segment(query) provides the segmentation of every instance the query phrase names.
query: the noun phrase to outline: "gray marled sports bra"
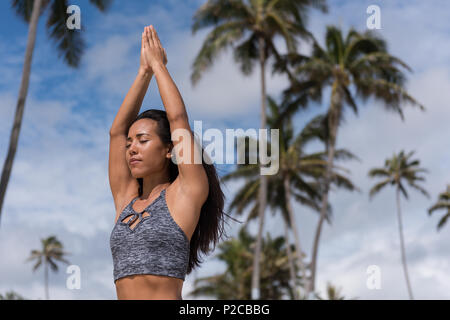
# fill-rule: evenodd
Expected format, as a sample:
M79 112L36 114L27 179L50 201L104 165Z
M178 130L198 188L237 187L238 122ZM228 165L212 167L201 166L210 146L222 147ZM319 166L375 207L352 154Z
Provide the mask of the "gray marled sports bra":
M113 261L114 271L113 269L114 282L118 279L129 275L142 274L148 274L161 275L179 278L184 280L186 275L189 261L190 245L188 238L184 232L172 217L167 206L165 194L165 188L156 199L140 213L135 212L132 206L138 197L134 198L124 209L120 215L111 233L110 240L110 244ZM134 216L126 222L122 222L129 216ZM149 215L141 216L146 211ZM138 222L131 227L137 218Z

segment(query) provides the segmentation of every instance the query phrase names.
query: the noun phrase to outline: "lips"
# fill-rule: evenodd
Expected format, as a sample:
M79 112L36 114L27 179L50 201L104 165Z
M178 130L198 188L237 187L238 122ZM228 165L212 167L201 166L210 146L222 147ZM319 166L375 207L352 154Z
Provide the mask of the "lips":
M130 159L129 164L130 162L130 166L131 165L135 164L141 161L137 159Z

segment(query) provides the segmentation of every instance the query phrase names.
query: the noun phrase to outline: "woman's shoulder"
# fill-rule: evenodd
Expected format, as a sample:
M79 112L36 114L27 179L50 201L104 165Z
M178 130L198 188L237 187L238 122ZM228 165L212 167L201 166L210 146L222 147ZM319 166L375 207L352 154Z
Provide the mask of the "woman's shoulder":
M173 199L179 204L183 203L188 204L192 207L192 206L196 207L201 208L206 200L204 194L200 195L192 191L192 187L191 189L188 184L184 184L178 176L166 189L166 192L169 193L168 198Z

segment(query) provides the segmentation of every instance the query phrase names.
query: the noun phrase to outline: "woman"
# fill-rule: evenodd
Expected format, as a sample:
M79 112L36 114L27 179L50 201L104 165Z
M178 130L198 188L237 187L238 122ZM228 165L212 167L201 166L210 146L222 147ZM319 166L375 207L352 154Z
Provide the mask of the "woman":
M189 146L198 148L188 122L188 116L181 96L166 67L167 61L166 53L153 26L146 27L142 35L140 65L137 77L125 98L114 120L110 130L109 179L116 210L115 224L111 234L110 243L114 267L114 280L118 299L182 299L181 294L185 276L200 264L199 252L208 253L212 242L214 247L223 234L224 198L214 165L193 160L193 152L186 152ZM150 109L137 116L151 79L154 74L165 110ZM181 139L172 142L172 132L177 129L184 134Z

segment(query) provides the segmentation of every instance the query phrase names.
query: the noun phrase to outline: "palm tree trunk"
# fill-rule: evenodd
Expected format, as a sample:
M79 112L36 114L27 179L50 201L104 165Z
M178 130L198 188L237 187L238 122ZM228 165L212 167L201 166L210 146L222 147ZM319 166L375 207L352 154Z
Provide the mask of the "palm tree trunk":
M48 265L46 261L44 262L45 272L45 295L47 301L49 299L48 286Z
M24 111L25 101L27 96L30 74L31 70L32 56L34 49L39 15L41 8L41 0L34 0L31 18L29 27L27 43L21 83L18 99L16 107L16 110L7 156L4 163L0 184L0 216L1 218L2 209L7 187L12 169L13 162L17 148L19 135Z
M263 229L265 212L267 197L267 179L266 175L260 175L260 182L258 206L259 224L253 264L252 285L252 299L259 299L260 295L259 283L260 274L259 265L261 250L261 246ZM262 101L261 106L261 129L266 129L266 99L265 76L265 60L266 62L264 47L264 39L260 37L259 40L259 47L261 71L261 81L262 93L261 97ZM264 166L260 162L260 167Z
M283 180L285 192L285 197L286 205L294 236L295 240L297 260L297 263L303 275L303 281L306 281L307 277L306 269L303 262L302 251L300 243L300 240L294 215L290 200L291 196L290 189L289 177L285 176Z
M328 118L329 123L328 148L328 153L327 166L324 179L324 188L322 196L321 209L320 216L316 231L314 240L311 264L311 277L307 287L306 294L308 299L310 293L315 291L315 280L317 260L319 240L321 233L321 229L327 213L328 207L328 196L331 179L331 175L335 152L335 146L339 121L341 112L341 99L340 95L337 91L337 85L336 81L333 85L330 108Z
M293 291L294 297L295 300L299 300L299 295L297 289L297 284L295 271L293 259L292 252L290 247L289 232L287 221L283 219L284 224L284 228L286 243L286 248L289 266L290 278L291 283L291 287Z
M404 244L402 226L401 214L400 201L400 190L398 186L397 185L396 195L397 207L397 211L398 223L400 239L401 249L401 254L403 267L407 285L408 292L410 299L410 300L414 300L410 283L408 275L407 267Z

